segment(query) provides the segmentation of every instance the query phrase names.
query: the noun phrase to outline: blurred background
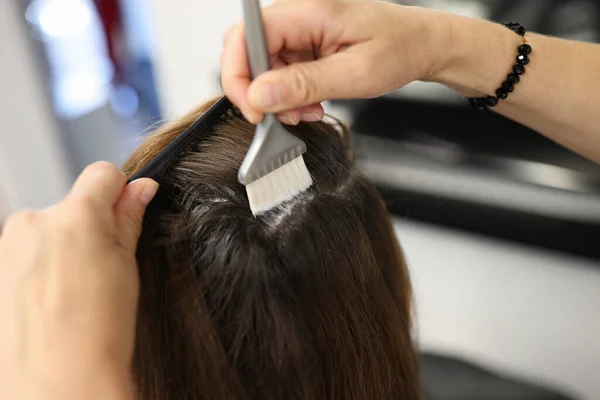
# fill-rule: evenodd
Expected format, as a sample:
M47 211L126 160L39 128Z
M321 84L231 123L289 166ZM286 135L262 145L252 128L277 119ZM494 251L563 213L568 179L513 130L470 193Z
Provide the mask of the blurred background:
M360 166L378 185L395 217L398 235L406 252L414 282L419 343L423 353L423 382L431 399L600 399L600 167L558 146L526 128L493 114L473 111L453 92L435 84L415 83L377 100L331 102L325 108L354 127ZM241 16L240 0L1 0L0 5L0 113L4 127L0 133L0 220L17 207L43 207L61 198L84 165L102 159L121 164L147 132L166 119L174 119L192 107L220 93L219 64L223 33ZM531 31L600 43L600 2L591 0L400 0L396 2L430 7L502 22L518 21Z

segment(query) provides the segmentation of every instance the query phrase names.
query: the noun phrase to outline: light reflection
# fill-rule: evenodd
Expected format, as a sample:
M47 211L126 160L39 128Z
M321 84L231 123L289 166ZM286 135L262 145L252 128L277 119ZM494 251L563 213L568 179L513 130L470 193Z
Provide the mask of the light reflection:
M78 0L35 0L28 8L26 14L26 18L32 23L39 26L44 34L54 38L58 38L74 34L86 28L90 24L92 17L92 13L90 7Z
M50 83L52 90L55 111L60 117L70 119L78 118L92 112L108 103L111 82L114 76L114 67L109 57L105 35L100 18L94 4L89 0L34 0L26 10L26 18L37 30L48 60Z

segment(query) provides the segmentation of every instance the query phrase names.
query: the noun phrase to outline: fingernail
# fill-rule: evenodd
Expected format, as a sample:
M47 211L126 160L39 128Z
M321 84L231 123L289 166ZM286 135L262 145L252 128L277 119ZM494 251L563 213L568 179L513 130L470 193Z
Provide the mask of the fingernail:
M159 187L159 186L158 182L152 181L145 185L140 194L139 193L139 198L142 203L146 206L150 203L155 196Z
M284 115L279 118L282 123L289 125L298 125L299 121L296 120L289 116Z
M317 113L307 113L301 115L301 120L307 122L314 122L321 121L323 118L323 116L322 116Z
M261 95L260 102L262 107L266 110L276 107L278 105L282 103L282 97L280 88L276 86L272 85L268 85L261 90Z
M252 124L257 124L261 121L263 117L261 114L251 111L247 111L245 114L245 116L248 122L249 122Z

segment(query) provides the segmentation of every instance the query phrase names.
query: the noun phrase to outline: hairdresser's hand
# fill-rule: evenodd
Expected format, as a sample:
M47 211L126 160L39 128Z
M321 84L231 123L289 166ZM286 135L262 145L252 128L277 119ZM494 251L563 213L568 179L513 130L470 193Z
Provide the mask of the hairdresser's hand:
M54 207L38 212L21 212L8 219L0 239L0 399L134 399L135 392L130 370L134 345L135 325L139 284L135 253L145 208L156 192L157 185L153 180L145 179L126 185L126 178L116 167L106 163L97 163L90 166L82 173L65 199Z
M399 88L415 80L428 80L446 59L445 54L448 48L450 27L447 14L422 8L408 7L372 0L278 0L273 6L262 9L269 50L275 70L263 74L251 83L243 24L239 24L230 29L225 38L224 50L221 59L223 88L227 96L237 105L251 122L261 121L264 112L278 112L284 122L296 123L300 120L313 121L323 117L323 110L319 103L331 99L362 98L376 97Z

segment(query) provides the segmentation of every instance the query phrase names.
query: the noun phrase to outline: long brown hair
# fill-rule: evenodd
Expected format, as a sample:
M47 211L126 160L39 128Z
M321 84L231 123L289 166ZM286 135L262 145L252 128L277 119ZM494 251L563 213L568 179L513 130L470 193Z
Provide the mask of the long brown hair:
M303 123L289 129L307 143L306 163L315 183L306 193L258 217L252 217L244 187L237 182L237 171L253 136L254 126L243 119L238 110L233 109L173 165L146 220L138 249L141 290L134 368L142 400L224 399L315 399L412 399L419 398L418 366L411 334L411 290L405 263L385 206L373 185L354 168L346 130L327 123ZM208 103L174 123L158 130L143 143L125 165L124 171L131 176L209 107Z

